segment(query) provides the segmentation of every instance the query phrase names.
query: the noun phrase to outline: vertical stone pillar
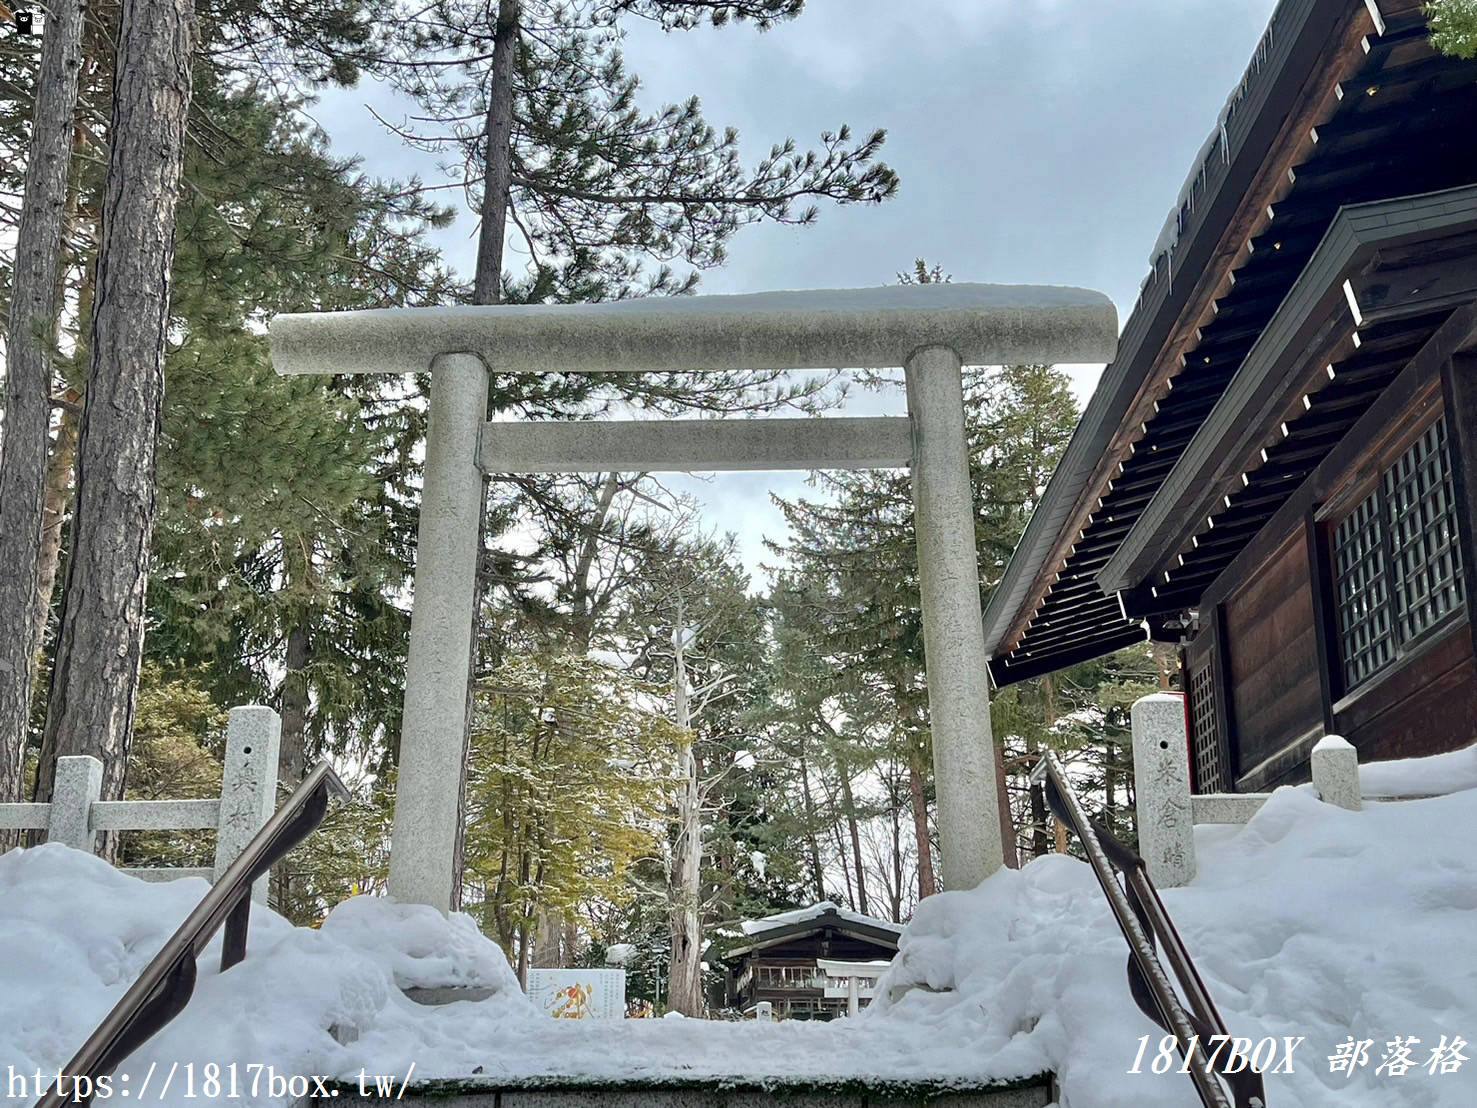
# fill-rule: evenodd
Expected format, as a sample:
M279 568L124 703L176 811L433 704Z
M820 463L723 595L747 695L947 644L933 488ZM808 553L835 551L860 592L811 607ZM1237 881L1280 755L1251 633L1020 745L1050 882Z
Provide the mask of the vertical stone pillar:
M102 764L95 756L60 756L57 761L47 823L47 843L59 843L91 853L95 851L96 839L91 820L92 806L100 797L103 769Z
M1184 698L1178 694L1156 693L1137 700L1131 708L1132 744L1139 852L1145 862L1150 879L1160 888L1187 885L1196 875L1196 863Z
M943 880L946 890L971 889L1004 864L1001 811L997 794L995 750L991 726L972 494L969 474L960 357L950 348L929 346L910 355L905 366L909 410L914 432L912 483Z
M1357 750L1341 736L1327 735L1320 739L1311 752L1311 773L1313 785L1323 801L1352 811L1362 811L1362 791L1360 781Z
M271 707L251 705L233 708L229 711L213 881L217 881L271 817L276 808L276 788L281 729L281 719ZM268 876L263 876L253 883L251 897L265 906L268 898Z
M481 358L470 354L444 354L434 360L420 513L412 615L388 887L391 895L403 902L429 904L446 913L453 903L456 847L460 830L460 789L465 757L464 732L475 597L475 580L482 487L477 452L480 429L486 418L488 376Z

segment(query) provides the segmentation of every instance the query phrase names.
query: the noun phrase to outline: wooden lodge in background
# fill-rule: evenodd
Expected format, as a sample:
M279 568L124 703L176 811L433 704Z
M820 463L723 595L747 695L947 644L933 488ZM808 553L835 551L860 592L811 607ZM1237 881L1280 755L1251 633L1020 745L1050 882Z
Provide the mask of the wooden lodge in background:
M1323 734L1341 734L1357 747L1361 761L1436 753L1477 740L1477 679L1471 601L1477 586L1477 63L1440 55L1431 47L1420 4L1405 0L1282 0L1245 78L1226 106L1154 251L1153 265L1120 343L985 615L987 645L997 686L1045 674L1149 638L1180 645L1196 792L1261 790L1307 778L1309 750Z
M902 925L851 912L826 901L809 907L741 924L746 941L729 949L722 957L725 994L720 1005L750 1013L762 1002L770 1002L774 1018L829 1020L848 1013L849 997L854 987L863 1006L872 994L868 981L874 981L897 952Z

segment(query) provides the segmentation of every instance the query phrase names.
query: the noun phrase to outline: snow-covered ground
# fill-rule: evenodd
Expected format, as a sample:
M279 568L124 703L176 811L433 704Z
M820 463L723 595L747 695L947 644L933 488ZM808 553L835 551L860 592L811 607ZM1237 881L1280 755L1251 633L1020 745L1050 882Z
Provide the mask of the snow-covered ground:
M497 950L462 916L445 921L429 910L360 898L339 907L319 930L295 929L269 912L255 910L247 960L223 975L215 971L219 939L203 958L197 993L185 1013L128 1062L135 1088L150 1063L270 1064L281 1074L400 1074L524 1079L559 1073L589 1078L734 1076L771 1077L1002 1078L1055 1070L1067 1108L1194 1104L1188 1077L1150 1074L1160 1032L1133 1007L1124 979L1126 950L1088 867L1062 855L996 875L974 892L944 894L924 902L881 989L923 985L838 1024L732 1024L683 1020L582 1023L534 1017ZM1462 1054L1477 1057L1477 748L1422 763L1367 767L1366 792L1466 791L1345 811L1321 803L1306 789L1280 789L1246 828L1201 828L1198 878L1192 886L1163 896L1233 1034L1257 1039L1297 1037L1292 1074L1267 1078L1271 1105L1477 1106L1477 1059L1428 1073L1431 1049L1463 1039ZM0 1091L9 1075L60 1067L206 889L197 878L149 886L67 848L45 846L0 857ZM450 982L496 986L491 999L432 1009L406 1001L396 986ZM1331 1072L1329 1058L1350 1038L1370 1041L1367 1064L1348 1074ZM1405 1073L1376 1072L1396 1036L1419 1039ZM1147 1034L1140 1075L1128 1073Z

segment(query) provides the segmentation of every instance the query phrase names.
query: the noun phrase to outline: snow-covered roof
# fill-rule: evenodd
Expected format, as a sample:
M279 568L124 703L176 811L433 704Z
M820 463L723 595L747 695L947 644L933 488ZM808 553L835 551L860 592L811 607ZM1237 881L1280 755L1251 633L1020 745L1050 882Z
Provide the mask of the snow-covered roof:
M759 919L741 922L740 926L745 935L758 935L775 929L818 919L828 915L833 915L846 922L892 931L900 934L904 929L904 925L855 912L841 907L830 901L822 901L808 907L787 911Z

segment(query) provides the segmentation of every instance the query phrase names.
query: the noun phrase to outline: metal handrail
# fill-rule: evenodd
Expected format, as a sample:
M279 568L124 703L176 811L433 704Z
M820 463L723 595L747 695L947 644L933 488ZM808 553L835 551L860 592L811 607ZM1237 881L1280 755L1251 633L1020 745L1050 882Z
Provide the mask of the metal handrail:
M194 991L197 957L224 923L221 968L222 972L245 958L252 883L316 829L325 817L331 796L348 797L347 790L327 762L318 763L231 864L62 1070L72 1087L68 1091L60 1080L49 1088L34 1108L59 1108L90 1103L97 1076L112 1072L122 1061L182 1012ZM76 1087L78 1076L90 1079L81 1093Z
M1140 856L1109 833L1104 826L1089 819L1054 755L1048 751L1031 773L1032 783L1042 783L1048 805L1058 820L1077 835L1130 949L1127 967L1131 995L1143 1013L1176 1039L1176 1046L1205 1108L1266 1108L1262 1076L1250 1069L1227 1073L1228 1059L1215 1066L1205 1050L1213 1037L1230 1035L1168 914ZM1182 1000L1156 955L1156 938L1186 998ZM1123 873L1124 883L1120 885L1114 871Z

